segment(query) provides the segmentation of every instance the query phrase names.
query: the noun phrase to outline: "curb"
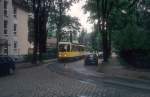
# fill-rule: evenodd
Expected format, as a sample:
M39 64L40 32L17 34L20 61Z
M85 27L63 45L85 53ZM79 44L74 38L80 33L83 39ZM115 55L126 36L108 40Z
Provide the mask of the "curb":
M33 64L28 62L16 64L16 69L21 69L30 68L43 65L47 64L51 62L56 62L57 59L51 59L49 60L44 60L44 62L37 64Z

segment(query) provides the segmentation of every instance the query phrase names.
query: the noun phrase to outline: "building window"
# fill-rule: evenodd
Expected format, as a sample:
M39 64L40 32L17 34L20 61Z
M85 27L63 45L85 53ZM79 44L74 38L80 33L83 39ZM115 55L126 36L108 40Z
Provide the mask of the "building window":
M6 54L7 56L8 52L8 42L7 40L4 44L4 54Z
M17 17L17 8L15 6L13 9L13 15L16 19Z
M4 54L8 54L8 48L5 47L4 50Z
M8 34L8 33L7 29L4 29L4 34Z
M16 35L17 31L17 24L14 24L14 35Z
M17 49L17 43L18 42L14 41L14 49Z
M4 3L4 16L8 17L8 1L5 0Z
M4 20L4 34L8 34L8 29L7 31L8 27L8 21L6 20Z

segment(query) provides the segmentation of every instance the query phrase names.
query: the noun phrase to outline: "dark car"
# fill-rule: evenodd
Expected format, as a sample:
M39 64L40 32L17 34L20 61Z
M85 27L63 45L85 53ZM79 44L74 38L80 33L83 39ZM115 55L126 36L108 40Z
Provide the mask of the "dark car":
M0 75L11 74L13 74L15 71L15 63L11 57L7 56L0 56Z
M95 54L89 54L91 55L87 55L85 59L85 65L98 65L98 56Z

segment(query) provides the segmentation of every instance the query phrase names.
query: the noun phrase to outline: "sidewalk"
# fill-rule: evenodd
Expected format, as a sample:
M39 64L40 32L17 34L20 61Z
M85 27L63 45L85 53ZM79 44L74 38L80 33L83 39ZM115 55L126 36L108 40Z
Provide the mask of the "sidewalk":
M108 63L100 64L98 68L98 71L105 74L106 75L110 76L111 77L125 78L130 79L140 80L149 81L150 79L150 70L141 69L137 69L133 67L130 67L120 62L117 56L115 55L113 55L109 61Z
M55 58L53 58L55 59L45 60L41 63L37 64L33 64L29 62L17 63L16 64L16 68L19 69L28 68L41 65L46 64L53 62L54 62L58 59Z

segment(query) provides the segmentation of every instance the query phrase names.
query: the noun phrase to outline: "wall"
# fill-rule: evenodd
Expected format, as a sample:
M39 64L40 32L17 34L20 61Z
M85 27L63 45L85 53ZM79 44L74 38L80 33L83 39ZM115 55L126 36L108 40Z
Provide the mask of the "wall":
M19 8L17 8L17 24L18 22L17 26L18 24L17 29L18 27L17 32L18 43L19 49L18 47L19 53L20 55L24 55L28 54L28 49L30 48L30 44L28 40L28 12L25 11Z

